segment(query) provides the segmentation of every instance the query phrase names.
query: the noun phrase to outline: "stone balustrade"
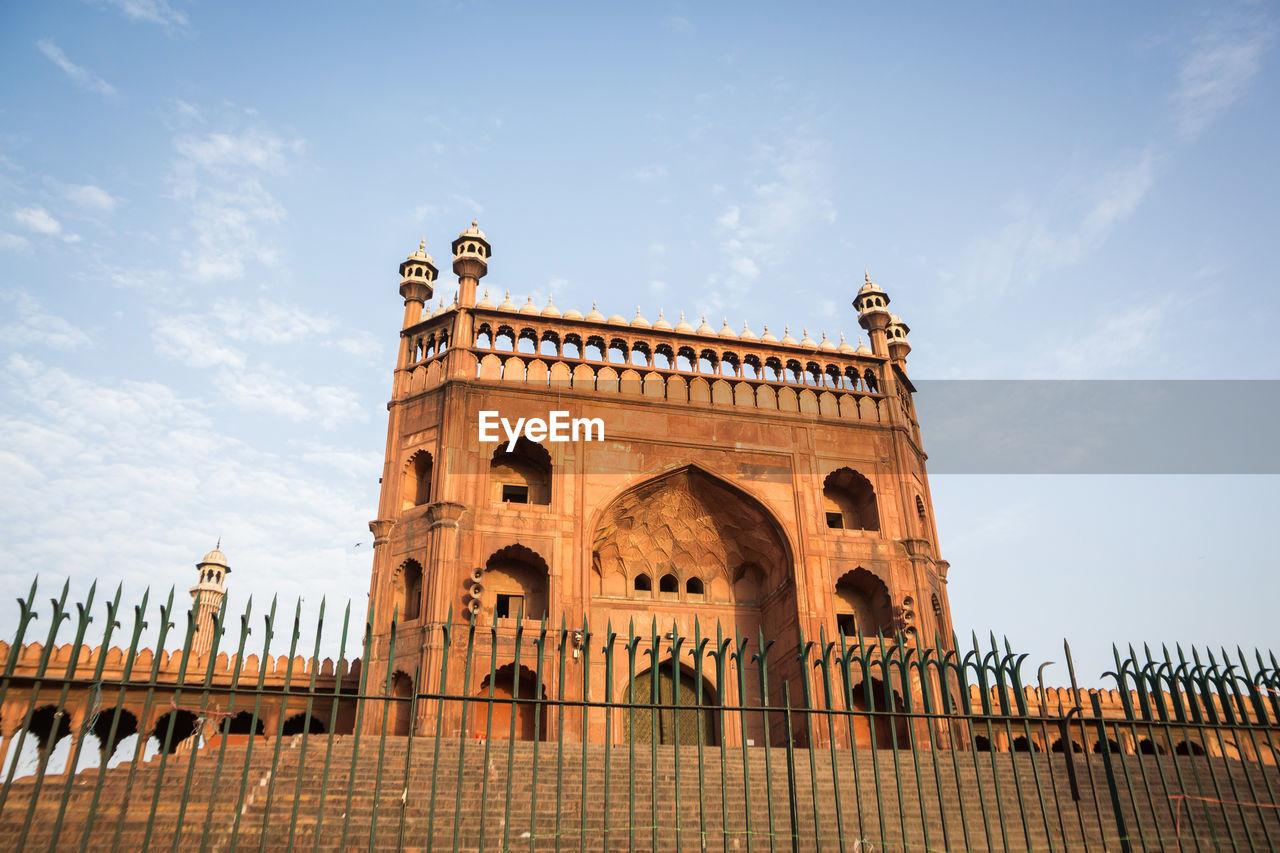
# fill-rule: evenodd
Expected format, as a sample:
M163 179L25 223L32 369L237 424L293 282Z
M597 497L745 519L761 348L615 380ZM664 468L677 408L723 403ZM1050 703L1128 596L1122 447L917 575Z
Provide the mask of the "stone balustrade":
M605 321L549 316L532 311L470 308L472 333L470 341L453 341L457 311L452 308L438 312L404 331L411 344L409 363L400 369L401 394L408 396L432 388L447 378L465 376L484 381L521 383L609 394L618 393L682 403L741 407L874 422L887 421L886 359L845 344L841 346L825 341L816 345L742 337L726 330L708 334L708 326L693 332L628 323L618 316ZM909 401L903 404L910 420Z

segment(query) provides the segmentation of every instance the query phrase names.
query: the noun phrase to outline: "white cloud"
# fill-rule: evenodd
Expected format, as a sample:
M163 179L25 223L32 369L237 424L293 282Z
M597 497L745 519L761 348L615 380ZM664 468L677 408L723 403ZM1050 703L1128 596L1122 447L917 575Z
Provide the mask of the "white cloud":
M1168 298L1158 301L1146 300L1125 310L1110 311L1099 320L1092 332L1071 341L1070 345L1056 350L1051 359L1051 364L1057 374L1067 378L1097 378L1100 372L1118 368L1122 369L1149 356L1159 343L1165 320L1174 306L1174 300Z
M0 232L0 249L12 251L16 251L24 249L29 246L29 241L24 237L6 232Z
M1182 138L1192 140L1230 107L1246 89L1261 67L1261 58L1271 40L1272 28L1263 22L1222 18L1198 37L1179 71L1178 87L1173 95L1176 118Z
M663 164L648 164L636 168L629 171L626 175L629 179L642 182L648 182L667 177L668 173L667 167Z
M166 0L98 0L99 3L116 8L127 18L131 20L158 24L169 30L177 30L185 28L188 24L187 16L183 12L173 9Z
M370 363L377 363L383 354L383 345L378 337L367 331L362 331L339 339L334 343L339 349L351 355L359 357Z
M127 599L136 600L144 586L154 584L153 598L172 582L179 586L176 602L184 602L184 589L195 578L193 565L220 534L234 570L229 583L238 608L250 594L319 597L328 594L332 607L367 590L369 554L349 554L351 543L368 538L366 523L376 513L377 454L303 438L298 452L266 452L222 431L209 404L179 394L164 384L81 377L15 354L0 367L0 510L7 522L0 529L0 585L25 590L37 566L43 578L74 575L73 584L86 583L84 555L93 554L92 576L125 583ZM11 628L13 607L0 614Z
M29 293L18 291L0 295L0 301L12 304L15 316L12 321L0 327L0 345L16 349L34 345L42 345L59 350L71 351L92 347L92 341L86 333L62 317L44 312L38 302Z
M451 196L453 200L463 207L471 211L474 215L478 215L484 212L484 207L481 203L470 197L456 193Z
M221 336L215 333L207 322L191 315L159 317L153 328L152 337L158 354L173 359L186 366L196 368L226 367L242 369L247 361L243 351L221 344Z
M20 209L14 212L13 219L20 224L33 231L44 235L56 236L62 234L62 225L41 206L37 205Z
M728 202L716 220L724 266L731 274L726 284L733 291L740 291L761 274L765 266L783 262L779 248L788 246L804 229L833 224L837 214L832 194L825 143L805 136L795 136L776 146L760 146L755 155L759 180L750 186L746 199ZM711 284L720 283L717 275Z
M250 303L228 299L216 302L211 309L211 318L219 324L223 333L229 338L263 344L285 344L328 333L334 326L329 319L309 314L299 309L263 299Z
M51 61L56 65L80 88L85 91L113 98L117 93L115 87L95 75L84 68L72 62L58 46L48 39L43 39L36 42L38 49Z
M190 212L190 227L195 236L181 253L184 272L197 281L235 280L244 276L248 264L254 262L270 267L279 263L279 251L264 235L263 227L278 224L287 217L281 202L263 185L259 175L283 173L306 148L300 140L288 140L264 130L256 129L237 133L213 133L202 136L179 136L174 143L179 154L171 179L174 197L188 205Z
M311 386L272 368L264 367L256 370L223 371L216 375L213 383L231 404L244 410L268 412L294 422L314 422L327 429L332 429L345 423L366 421L368 416L358 395L350 389L337 386Z
M687 18L675 15L672 15L665 18L662 23L664 28L677 33L684 34L692 33L695 29L694 24Z
M305 145L299 140L286 140L267 132L259 130L251 130L240 134L215 133L202 137L184 136L175 141L180 154L195 164L207 169L219 169L247 167L273 172L282 171L293 156L301 155Z
M1016 204L1015 216L996 233L978 238L970 243L958 271L945 271L942 275L956 279L950 291L969 298L977 292L998 293L1015 284L1030 285L1051 272L1077 264L1101 247L1116 228L1133 214L1153 184L1157 168L1155 155L1149 148L1125 166L1087 181L1068 181L1058 194L1036 207L1024 202Z
M72 185L64 188L63 195L70 201L84 208L103 213L109 213L113 212L118 202L111 194L101 188L94 185Z

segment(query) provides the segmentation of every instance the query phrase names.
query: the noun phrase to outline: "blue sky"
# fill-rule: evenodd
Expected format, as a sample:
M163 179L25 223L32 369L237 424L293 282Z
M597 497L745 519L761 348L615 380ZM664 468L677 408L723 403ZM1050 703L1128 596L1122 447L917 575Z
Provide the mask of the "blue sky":
M132 595L148 583L189 585L195 560L222 535L235 593L363 601L400 308L395 267L421 236L444 268L452 236L477 217L494 245L489 290L608 313L724 318L739 327L858 333L851 300L867 266L912 329L911 375L936 379L1276 379L1280 366L1276 337L1280 177L1276 7L1269 4L936 4L905 14L888 5L641 4L319 3L303 7L152 0L5 4L0 15L0 465L0 575L7 590L25 589L29 577L123 580ZM1275 646L1274 476L934 476L934 498L957 627L1000 631L1039 660L1060 658L1061 637L1071 637L1086 677L1104 668L1111 639Z

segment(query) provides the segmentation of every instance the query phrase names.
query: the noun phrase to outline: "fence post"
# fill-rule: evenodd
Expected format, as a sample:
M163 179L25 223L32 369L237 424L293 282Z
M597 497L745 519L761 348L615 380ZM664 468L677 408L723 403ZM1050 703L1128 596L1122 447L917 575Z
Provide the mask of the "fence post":
M1121 807L1114 771L1112 766L1110 750L1105 726L1102 716L1101 702L1097 693L1093 691L1090 696L1093 711L1095 715L1095 723L1098 731L1099 743L1104 765L1105 773L1118 832L1121 850L1127 853L1131 850L1128 834Z

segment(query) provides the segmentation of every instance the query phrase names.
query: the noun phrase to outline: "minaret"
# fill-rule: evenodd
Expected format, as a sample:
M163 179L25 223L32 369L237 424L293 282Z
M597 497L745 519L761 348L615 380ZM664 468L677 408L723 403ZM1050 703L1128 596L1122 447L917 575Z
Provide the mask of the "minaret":
M220 551L220 542L197 563L199 582L189 589L194 601L196 627L190 650L194 656L201 657L208 655L213 646L216 619L226 595L224 577L230 570L225 555Z
M421 320L424 306L433 294L433 285L438 275L438 271L431 257L425 250L425 237L418 249L401 263L399 269L402 278L399 289L405 304L405 314L402 328L407 328Z
M859 313L859 323L868 333L871 343L871 349L876 356L889 357L885 331L890 322L891 314L887 309L890 299L881 287L870 280L869 271L865 271L865 283L860 289L852 304Z
M891 359L901 367L905 367L906 359L911 350L911 346L908 340L909 327L897 314L891 314L889 324L886 329L887 342Z
M466 309L476 305L476 291L479 279L487 274L487 261L491 254L491 248L484 233L478 228L478 223L473 220L470 228L462 232L452 243L453 259L453 269L459 278L458 305Z

